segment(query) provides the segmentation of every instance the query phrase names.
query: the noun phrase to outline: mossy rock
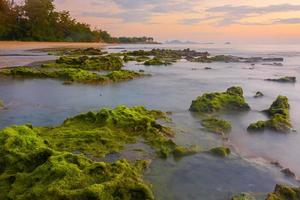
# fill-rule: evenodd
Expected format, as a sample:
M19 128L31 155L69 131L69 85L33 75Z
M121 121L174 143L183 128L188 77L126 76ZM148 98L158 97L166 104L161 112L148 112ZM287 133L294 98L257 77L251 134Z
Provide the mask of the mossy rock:
M58 59L57 59L55 63L50 63L44 64L40 67L47 68L72 68L88 70L95 70L99 71L104 70L120 70L123 66L123 62L121 58L117 56L109 55L105 56L96 56L92 57L86 56L73 57L69 56L63 56Z
M222 157L226 157L230 155L231 154L231 150L227 147L214 147L216 148L211 148L213 149L209 150L210 153L216 156Z
M265 121L259 121L255 123L250 124L247 130L250 132L261 132L267 130L271 130L282 133L289 133L291 130L292 126L290 120L289 114L289 110L290 106L288 102L288 98L284 96L278 96L277 98L272 104L269 109L264 111L265 112L269 115L270 119Z
M166 114L157 110L148 110L143 107L128 108L123 105L114 109L102 109L97 112L90 112L67 119L58 127L36 127L29 125L9 127L0 131L0 198L5 200L14 199L34 200L42 197L47 200L66 199L94 199L98 200L107 199L122 199L126 200L135 199L154 199L150 186L142 180L142 172L148 165L148 161L136 161L134 164L123 159L113 163L97 162L103 156L121 151L125 145L142 141L156 150L157 154L163 158L172 155L177 158L198 152L196 147L187 148L176 144L172 139L173 133L171 129L158 123L156 119L166 119Z
M67 68L56 68L52 69L46 68L41 68L21 67L17 67L12 69L4 69L0 70L0 75L5 76L9 76L17 78L47 78L58 79L69 83L76 82L74 83L93 84L106 84L116 82L126 81L145 76L146 75L137 72L126 70L122 70L114 71L108 74L103 75L85 70L81 69Z
M299 186L298 188L285 185L278 185L280 184L276 185L274 192L269 194L268 195L266 199L267 200L300 200L300 190Z
M230 87L232 88L228 88L226 92L218 93L220 92L212 93L206 93L201 96L197 97L197 99L193 101L191 105L189 110L194 112L207 113L211 113L223 111L247 111L251 108L250 107L245 101L245 99L243 95L243 91L241 87Z
M268 81L280 82L285 83L295 83L296 81L296 77L285 76L287 77L283 77L276 79L265 79Z
M207 131L222 135L223 135L230 132L231 130L231 125L229 121L224 120L212 117L201 120L203 121L201 123L201 124Z
M2 100L0 100L0 109L3 109L4 108L4 104Z
M163 60L159 58L155 57L155 58L148 60L144 62L144 65L148 66L153 65L169 65L172 63Z
M231 200L256 200L256 198L252 195L248 193L241 193L243 194L236 195L231 198Z
M12 199L37 200L41 198L49 200L64 199L94 199L98 200L107 199L154 199L150 186L142 180L141 172L148 165L146 161L138 161L135 163L130 163L125 160L120 160L114 163L95 162L81 155L75 155L71 153L62 151L56 151L48 147L48 143L41 137L30 126L14 126L0 131L0 187L1 191L0 195L0 199L7 200Z

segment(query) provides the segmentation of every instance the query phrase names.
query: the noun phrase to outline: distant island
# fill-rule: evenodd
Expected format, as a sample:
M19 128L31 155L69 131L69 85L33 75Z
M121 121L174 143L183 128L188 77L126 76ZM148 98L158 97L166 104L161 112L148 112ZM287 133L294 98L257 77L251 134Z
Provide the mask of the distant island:
M4 0L0 0L0 40L11 41L9 40L26 41L40 41L63 42L94 42L117 43L147 43L154 44L156 43L152 37L113 37L106 31L100 29L98 30L93 30L89 24L79 22L75 19L71 17L69 11L62 11L60 12L56 11L52 0L25 0L24 4L17 4L12 1Z
M175 40L171 40L169 41L165 41L164 44L183 44L181 45L186 44L184 45L191 44L215 44L213 43L209 43L211 42L204 43L192 41L185 41Z

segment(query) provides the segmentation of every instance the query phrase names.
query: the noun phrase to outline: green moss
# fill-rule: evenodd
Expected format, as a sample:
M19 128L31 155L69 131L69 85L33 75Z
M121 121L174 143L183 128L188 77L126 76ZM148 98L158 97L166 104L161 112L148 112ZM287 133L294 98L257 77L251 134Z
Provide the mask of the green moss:
M92 55L90 56L101 55L108 53L101 50L102 49L92 48L86 48L84 49L75 49L67 51L64 51L63 54L66 55L78 56L83 55Z
M63 56L58 59L55 63L51 63L43 64L42 67L47 68L74 68L88 70L99 70L97 71L104 70L120 70L123 66L123 62L121 58L117 56L107 55L109 56L97 56L93 57L83 56L77 57Z
M269 109L265 111L270 117L270 119L265 121L259 121L255 123L249 125L248 130L248 131L253 132L259 132L263 131L267 129L272 130L277 132L286 133L290 132L290 131L292 127L289 116L289 110L290 106L288 102L288 98L284 96L278 96L277 98L272 104Z
M157 57L154 58L149 60L148 60L144 62L144 65L148 66L151 65L170 65L171 63L172 62L165 61Z
M241 193L243 194L236 195L231 198L231 200L255 200L255 197L248 193Z
M296 81L296 77L292 77L286 76L287 77L283 77L276 79L265 79L268 81L272 81L286 83L295 83Z
M0 100L0 109L3 109L4 108L4 104L2 100Z
M13 126L0 131L0 198L5 200L14 199L34 200L42 198L47 200L66 199L109 199L154 199L153 195L148 184L143 181L141 175L143 169L149 164L145 161L138 161L132 164L125 160L120 160L114 163L96 162L97 158L122 150L125 144L135 143L142 140L156 150L161 157L172 155L177 158L197 152L197 147L186 148L178 145L172 141L173 132L169 128L157 123L157 119L166 119L166 114L157 110L148 110L143 107L128 108L123 105L114 109L103 109L97 112L90 112L67 119L58 127L34 127L30 125L18 126Z
M221 157L226 157L230 155L231 154L231 150L227 147L215 147L217 148L212 148L209 152L214 155Z
M5 76L10 76L18 78L50 78L62 80L68 83L77 82L75 83L92 84L104 84L129 80L140 77L144 76L146 75L132 71L124 70L114 71L106 75L103 75L92 72L85 70L80 69L64 68L61 69L57 68L53 69L43 68L19 67L16 68L0 70L0 75Z
M300 198L300 188L292 187L285 185L276 185L275 189L273 193L268 194L268 198L267 196L266 200L299 200Z
M219 119L212 117L201 120L203 121L201 123L201 124L207 131L222 135L223 135L230 132L231 128L231 123L225 120Z
M243 96L243 92L242 88L238 87L230 87L232 88L228 88L226 92L218 93L206 93L201 96L200 96L195 100L192 103L190 107L190 111L198 112L203 113L211 113L223 111L247 111L251 108L249 106L245 101L245 100Z
M61 151L56 151L48 147L48 143L33 130L28 126L14 126L0 131L0 187L1 191L0 195L0 199L6 200L13 199L36 200L42 197L47 200L66 199L136 199L154 199L153 195L148 184L143 181L141 177L141 172L147 164L145 161L139 161L135 164L131 164L125 160L120 160L114 163L95 162L83 156Z

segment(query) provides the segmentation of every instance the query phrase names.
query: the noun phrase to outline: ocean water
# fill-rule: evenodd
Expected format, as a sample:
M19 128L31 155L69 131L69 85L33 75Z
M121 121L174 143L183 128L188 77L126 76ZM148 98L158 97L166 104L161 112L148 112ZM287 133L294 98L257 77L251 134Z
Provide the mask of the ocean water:
M211 133L203 131L198 116L188 111L191 101L205 92L223 91L232 86L243 86L245 98L252 108L250 112L244 113L223 115L222 118L230 120L233 126L229 141L225 142L233 150L233 154L228 158L224 159L213 157L208 154L202 154L186 157L179 161L155 159L145 174L145 179L152 183L157 199L206 199L229 199L232 194L240 192L254 192L259 198L263 198L265 193L272 191L276 183L284 183L296 185L300 185L296 180L286 178L277 167L271 165L269 161L277 161L286 168L290 168L300 178L300 171L300 87L299 83L282 83L263 81L267 78L274 78L282 76L295 76L300 79L300 46L294 45L205 45L174 46L170 45L125 45L105 47L108 51L113 52L128 50L160 48L167 48L178 49L189 48L201 51L207 51L213 54L221 54L241 56L284 57L283 66L275 66L256 64L252 70L252 65L245 63L193 63L182 60L170 66L151 66L147 67L131 62L126 64L126 69L137 70L143 69L152 76L116 84L103 86L92 86L76 84L65 86L62 82L49 79L16 80L0 78L0 97L8 107L0 112L0 128L15 124L54 125L61 123L67 117L91 110L97 110L104 107L112 108L121 105L133 106L142 104L148 108L172 112L172 121L171 126L177 131L176 141L183 145L201 145L205 150L225 143L219 138ZM267 118L260 111L269 107L278 95L286 95L289 99L291 106L291 118L294 129L298 131L287 135L270 132L255 134L250 134L245 130L250 123ZM32 61L48 60L54 58L44 55L31 55L34 59L27 60L28 56L0 56L0 66L8 66L28 64ZM265 97L257 99L253 97L257 91L263 92ZM18 54L32 54L23 50L16 50ZM205 70L204 67L211 67L211 70ZM7 54L14 54L13 49Z

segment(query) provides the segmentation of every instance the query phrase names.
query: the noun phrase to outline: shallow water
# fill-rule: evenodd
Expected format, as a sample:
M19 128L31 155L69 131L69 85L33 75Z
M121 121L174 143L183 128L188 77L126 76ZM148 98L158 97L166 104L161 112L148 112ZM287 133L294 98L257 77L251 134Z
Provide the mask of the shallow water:
M126 82L104 86L71 85L65 86L62 82L48 79L19 80L5 79L0 79L0 97L8 107L0 113L0 128L15 124L31 123L35 125L53 125L58 124L71 115L90 110L95 110L105 107L114 107L118 105L144 105L148 108L160 109L166 111L172 111L173 126L177 132L176 142L186 145L197 144L206 149L223 144L222 140L214 135L203 131L200 124L200 118L188 111L191 101L204 92L222 91L231 86L235 85L242 86L247 100L253 110L245 113L226 115L221 117L231 120L233 127L228 143L235 152L227 159L215 158L205 153L187 157L179 161L167 160L155 160L144 177L152 183L158 199L228 199L231 194L238 192L253 192L261 197L263 193L272 191L276 183L287 183L299 185L296 181L284 177L278 168L270 165L268 161L275 160L296 173L300 178L300 133L285 135L270 132L261 134L250 134L245 130L249 124L265 117L259 110L267 109L279 94L288 96L291 104L291 117L294 128L300 131L300 87L298 82L294 84L287 84L263 81L264 79L290 75L299 78L300 68L300 55L299 46L239 46L227 45L223 46L209 45L201 47L192 45L191 48L218 54L228 54L242 56L285 57L285 62L283 67L256 64L252 70L250 64L234 63L216 63L206 64L181 61L171 66L160 66L147 67L130 62L125 65L127 69L137 70L142 69L153 76ZM127 49L150 49L154 46L132 45L121 47ZM254 95L259 90L265 94L264 98L254 99ZM108 47L108 51L120 51L125 50L115 47ZM166 48L173 48L182 49L186 46L166 46ZM15 62L28 62L19 58L15 58ZM211 67L213 70L205 70L204 67Z

